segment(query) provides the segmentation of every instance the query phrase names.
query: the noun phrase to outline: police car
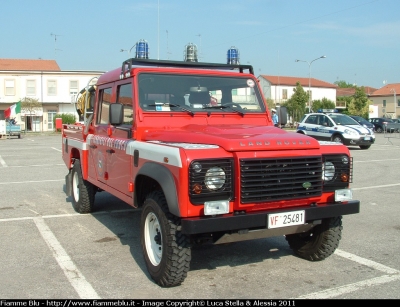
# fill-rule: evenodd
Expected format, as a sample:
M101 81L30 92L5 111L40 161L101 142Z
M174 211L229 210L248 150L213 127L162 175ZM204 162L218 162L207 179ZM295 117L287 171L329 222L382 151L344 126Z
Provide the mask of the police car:
M375 141L375 134L372 130L362 126L356 121L348 115L338 113L337 110L320 110L316 113L305 114L303 118L299 123L295 132L308 135L318 140L338 142L348 146L351 145L358 146L362 149L368 149Z

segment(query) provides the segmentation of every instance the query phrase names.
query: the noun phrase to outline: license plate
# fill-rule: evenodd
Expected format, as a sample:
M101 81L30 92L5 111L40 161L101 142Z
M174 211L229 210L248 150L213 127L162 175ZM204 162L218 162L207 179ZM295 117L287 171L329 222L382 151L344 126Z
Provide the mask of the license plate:
M364 140L370 140L370 137L364 137Z
M277 228L290 226L295 225L301 225L305 223L305 212L306 211L303 210L299 211L294 211L281 213L271 214L268 215L268 227L269 229L273 228Z

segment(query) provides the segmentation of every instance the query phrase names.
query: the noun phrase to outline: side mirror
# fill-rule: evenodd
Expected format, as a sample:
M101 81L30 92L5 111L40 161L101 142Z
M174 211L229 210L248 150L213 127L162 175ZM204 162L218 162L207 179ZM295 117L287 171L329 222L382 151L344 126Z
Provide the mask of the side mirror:
M109 121L111 125L116 126L121 125L123 122L124 108L123 104L119 103L112 103L111 105L110 103L109 116Z
M278 118L280 126L281 125L285 125L287 124L287 120L288 116L287 108L283 106L278 106L280 107L277 107Z

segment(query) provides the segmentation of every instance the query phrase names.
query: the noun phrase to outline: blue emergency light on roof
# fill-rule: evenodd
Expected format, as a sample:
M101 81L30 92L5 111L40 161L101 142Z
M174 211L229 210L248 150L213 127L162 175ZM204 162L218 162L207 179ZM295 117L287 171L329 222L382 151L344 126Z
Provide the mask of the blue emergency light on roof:
M149 49L147 41L143 40L145 39L140 39L139 42L136 43L136 49L135 58L144 59L148 59L149 57Z
M228 50L227 55L227 64L240 64L239 61L239 50L235 47L233 46Z
M338 113L338 110L336 109L318 109L317 113Z

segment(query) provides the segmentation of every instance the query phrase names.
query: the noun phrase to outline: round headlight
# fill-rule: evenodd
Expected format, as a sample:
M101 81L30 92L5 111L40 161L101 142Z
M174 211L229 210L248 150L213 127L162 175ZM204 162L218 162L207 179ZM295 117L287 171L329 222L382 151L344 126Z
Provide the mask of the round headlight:
M210 190L217 190L219 189L225 184L226 180L226 175L223 169L219 167L215 166L216 167L213 167L208 170L207 171L205 175L205 182L204 180L206 187Z
M192 167L193 170L197 173L201 172L202 168L201 164L198 162L194 162L196 163L193 163L191 167Z
M334 178L335 172L335 167L333 163L331 162L325 162L322 166L322 179L326 181L330 181Z

